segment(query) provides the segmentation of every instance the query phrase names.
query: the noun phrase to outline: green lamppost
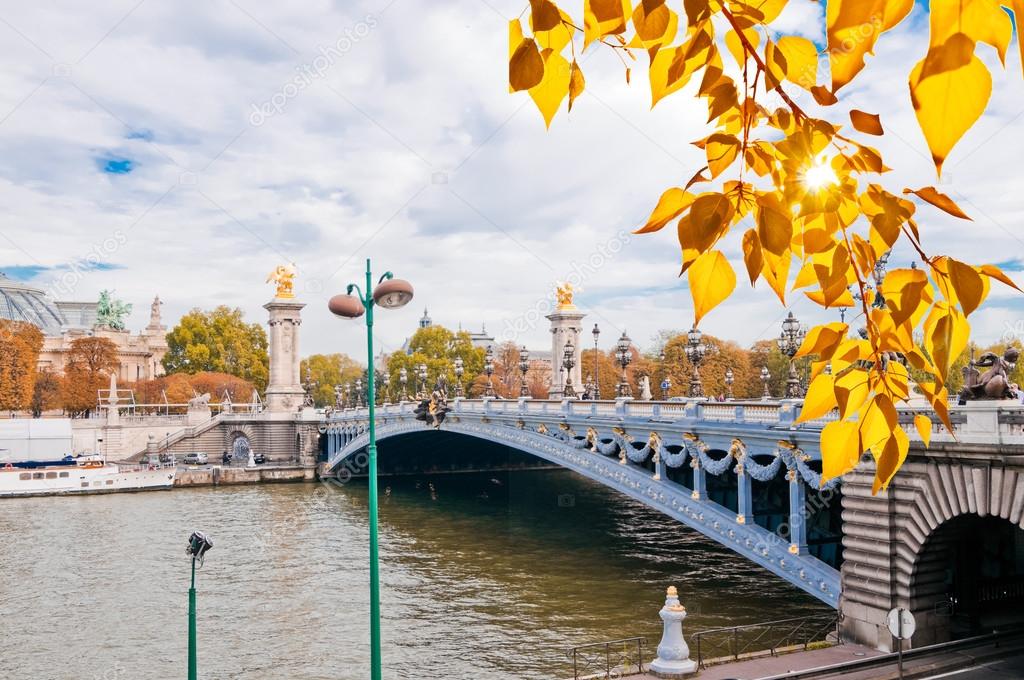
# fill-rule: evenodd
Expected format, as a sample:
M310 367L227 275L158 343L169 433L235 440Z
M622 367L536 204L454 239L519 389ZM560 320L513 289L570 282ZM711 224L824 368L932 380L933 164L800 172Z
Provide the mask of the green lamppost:
M197 680L197 637L196 614L196 600L195 577L197 565L201 568L204 561L205 554L213 545L212 540L200 531L194 531L189 538L189 544L186 551L192 558L191 585L189 591L189 599L188 654L188 680Z
M375 396L373 334L373 306L377 305L386 309L397 309L407 304L413 298L413 287L406 281L393 278L392 272L386 272L379 280L371 295L372 276L370 259L366 260L365 295L357 284L348 284L345 295L337 295L331 298L328 305L333 314L346 318L357 318L366 315L368 369L367 380L369 431L368 453L370 557L371 641L371 680L381 680L382 674L380 631L380 606L378 537L377 451L375 433ZM358 297L352 295L353 291L359 292Z

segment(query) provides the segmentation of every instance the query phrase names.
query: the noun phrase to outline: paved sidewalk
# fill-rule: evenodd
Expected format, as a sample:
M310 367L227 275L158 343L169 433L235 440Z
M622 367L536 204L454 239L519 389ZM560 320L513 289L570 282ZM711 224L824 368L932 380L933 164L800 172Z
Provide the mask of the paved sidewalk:
M883 653L862 645L844 644L826 648L789 653L776 656L770 656L711 666L701 671L693 677L697 680L754 680L797 670L804 670L877 656ZM645 674L628 676L622 680L654 680L654 676Z

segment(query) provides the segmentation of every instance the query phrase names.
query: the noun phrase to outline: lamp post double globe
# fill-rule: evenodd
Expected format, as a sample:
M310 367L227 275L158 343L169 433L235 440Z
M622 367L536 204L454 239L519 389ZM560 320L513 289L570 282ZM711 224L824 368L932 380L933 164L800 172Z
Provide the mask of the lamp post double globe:
M494 397L495 395L492 378L494 371L494 355L492 346L489 345L486 350L485 357L485 365L484 369L487 376L487 384L486 384L484 396L489 397Z
M621 374L617 392L618 398L625 398L632 397L632 392L627 378L626 369L632 360L631 345L632 342L624 330L616 344L616 358L621 368Z
M599 362L599 353L598 344L600 333L599 325L595 323L592 332L594 340L594 363L593 400L600 400L600 385Z
M569 399L573 399L577 397L572 381L572 371L576 364L575 355L575 347L571 340L566 342L563 351L563 357L562 366L566 373L563 390L563 397Z
M790 310L782 325L782 331L777 341L780 351L789 358L788 376L786 383L786 398L791 399L801 398L802 394L799 378L796 371L794 358L806 335L806 331Z
M371 261L367 258L365 277L365 295L357 284L348 284L346 294L333 296L328 303L329 311L338 316L351 319L365 315L368 367L367 381L368 385L369 428L368 461L370 555L370 590L371 680L381 680L382 674L381 651L378 525L377 452L375 429L375 400L373 334L373 309L375 305L387 309L396 309L405 306L413 297L413 287L409 282L394 278L391 272L385 272L371 292L372 278ZM358 297L352 295L353 291L359 292Z
M519 397L526 398L530 396L529 387L527 381L527 375L529 368L529 353L525 346L520 349L519 356L519 362L518 366L521 374L521 380Z
M687 334L687 344L685 348L686 355L692 366L692 373L689 386L689 397L703 397L702 383L699 371L699 366L706 354L707 348L702 338L702 332L694 325Z

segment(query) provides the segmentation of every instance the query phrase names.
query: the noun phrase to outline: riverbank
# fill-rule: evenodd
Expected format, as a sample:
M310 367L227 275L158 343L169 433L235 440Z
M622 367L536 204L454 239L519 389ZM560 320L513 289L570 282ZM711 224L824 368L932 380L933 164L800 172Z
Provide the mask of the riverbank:
M295 465L262 465L251 467L213 466L197 468L179 468L174 483L174 487L193 487L239 485L248 485L260 483L276 483L309 482L316 480L316 469Z

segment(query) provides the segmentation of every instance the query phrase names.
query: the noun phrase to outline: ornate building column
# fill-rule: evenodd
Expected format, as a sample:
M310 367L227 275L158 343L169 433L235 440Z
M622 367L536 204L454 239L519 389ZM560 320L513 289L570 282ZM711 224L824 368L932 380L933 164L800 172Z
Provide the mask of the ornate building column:
M300 380L299 328L301 321L301 309L306 305L295 300L292 290L292 281L295 273L287 267L278 267L268 280L274 281L277 285L276 297L263 306L269 313L269 325L270 329L269 346L270 360L268 385L266 393L266 409L271 412L294 412L302 407L305 392Z
M559 285L556 291L557 306L554 312L545 317L552 323L550 330L552 335L551 378L549 389L549 399L562 399L564 390L565 374L563 367L564 354L566 345L571 343L574 349L574 365L570 372L572 384L577 393L582 390L582 380L581 351L583 339L582 334L582 320L586 315L579 311L573 303L573 291L572 284Z

